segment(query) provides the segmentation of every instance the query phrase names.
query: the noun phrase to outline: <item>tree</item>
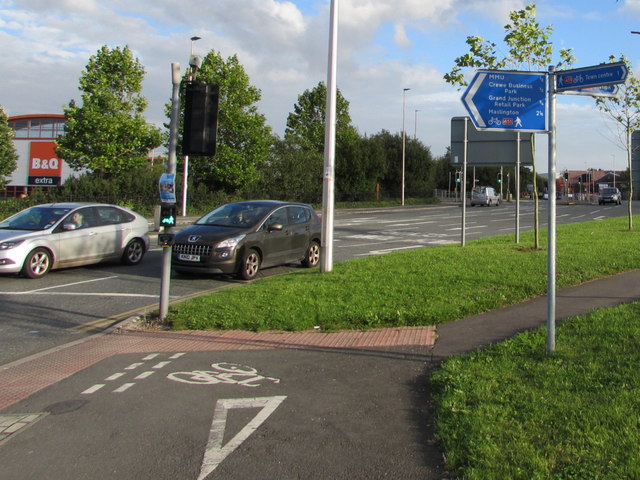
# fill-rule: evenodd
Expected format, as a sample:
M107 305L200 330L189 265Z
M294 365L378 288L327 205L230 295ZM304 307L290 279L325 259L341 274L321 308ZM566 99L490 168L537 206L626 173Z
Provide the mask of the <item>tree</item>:
M618 95L611 97L600 97L596 98L596 103L599 109L604 112L618 123L620 130L620 137L623 146L627 153L629 178L628 185L628 226L631 231L633 227L632 202L633 197L632 154L633 156L631 136L633 132L640 129L640 79L633 76L630 62L623 56L619 59L627 64L628 72L626 83L620 85ZM615 56L611 56L609 61L616 62Z
M444 75L444 80L453 85L463 86L467 85L462 68L470 68L523 70L530 71L534 69L545 69L551 64L553 56L553 45L550 39L553 30L553 26L541 27L536 19L536 8L534 3L521 10L511 12L509 16L511 23L506 25L504 41L508 48L508 54L502 58L498 57L496 44L476 36L468 36L466 42L470 48L470 52L455 59L454 66L450 72ZM572 64L576 60L569 49L561 48L559 52L560 59L556 66L558 70ZM535 198L535 248L539 248L538 221L538 197L536 193ZM534 193L538 191L534 182ZM534 178L536 178L535 165L534 161ZM531 144L533 149L533 137Z
M201 66L196 75L196 80L200 82L219 85L220 90L216 157L190 157L190 174L195 177L196 182L203 182L216 189L232 191L255 183L259 177L257 166L267 161L272 143L271 128L267 125L265 116L260 113L256 105L261 99L261 93L259 89L251 85L249 78L235 54L225 60L216 51L210 51L204 58Z
M284 138L289 142L298 146L302 150L324 154L325 144L326 88L325 83L321 82L311 90L306 90L298 97L298 101L294 106L294 111L288 115ZM356 128L352 125L349 110L349 103L342 95L338 89L336 95L336 148L335 155L336 187L337 193L348 196L355 193L352 189L362 185L362 178L363 172L361 166L357 165L362 159L359 147L359 136ZM375 187L375 181L370 187L372 192ZM321 179L322 170L319 174Z
M159 129L147 123L143 117L143 113L147 105L146 99L140 94L144 75L144 68L127 47L110 49L105 45L90 60L80 78L79 89L82 93L82 106L78 106L73 99L64 111L66 118L65 135L58 138L56 153L76 170L87 169L106 176L113 176L137 167L146 166L148 153L162 143L162 135Z
M12 129L8 126L8 119L2 107L0 107L0 188L4 188L7 182L7 178L17 167L18 156L13 143L13 138L14 134Z
M325 82L320 82L314 89L303 92L298 98L298 103L294 105L294 111L288 115L285 133L285 138L297 144L302 148L324 153L325 129L326 99L327 92ZM358 136L357 130L352 125L349 110L349 103L342 95L338 88L336 95L336 149L347 143L355 141Z

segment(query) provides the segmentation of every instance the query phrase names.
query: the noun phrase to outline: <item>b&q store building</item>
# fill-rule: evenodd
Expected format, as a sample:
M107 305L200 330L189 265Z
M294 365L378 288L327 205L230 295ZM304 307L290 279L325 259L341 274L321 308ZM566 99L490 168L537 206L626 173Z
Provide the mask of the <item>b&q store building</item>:
M15 197L28 194L30 190L36 187L48 187L61 185L66 179L75 173L55 152L55 141L57 137L64 134L65 119L64 115L48 114L44 115L27 115L8 117L8 126L14 130L14 145L19 158L16 170L11 174L6 189L0 192L0 196Z

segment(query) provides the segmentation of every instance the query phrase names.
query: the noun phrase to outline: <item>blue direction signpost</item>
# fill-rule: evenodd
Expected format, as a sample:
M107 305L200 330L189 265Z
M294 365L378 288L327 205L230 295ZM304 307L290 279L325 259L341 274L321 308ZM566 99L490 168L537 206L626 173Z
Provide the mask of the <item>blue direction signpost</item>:
M468 111L473 122L478 129L499 130L512 130L534 132L546 131L546 102L547 98L546 79L547 73L528 72L478 71L472 80L462 98L463 103Z
M615 62L617 63L604 64L576 69L561 71L556 72L556 91L559 92L611 85L622 83L626 80L628 73L628 68L624 62Z

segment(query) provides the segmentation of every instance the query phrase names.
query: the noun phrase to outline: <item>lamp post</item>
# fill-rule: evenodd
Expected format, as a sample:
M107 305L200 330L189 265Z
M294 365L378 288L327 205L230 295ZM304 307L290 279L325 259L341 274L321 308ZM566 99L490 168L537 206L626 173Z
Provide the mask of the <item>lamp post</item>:
M414 112L415 117L414 118L414 140L417 139L417 113L421 111L417 109Z
M405 106L406 92L411 88L403 88L403 114L402 137L402 164L401 187L401 205L404 206L405 204L405 142L406 133L405 122Z
M191 42L189 62L190 67L189 71L188 80L190 82L195 79L196 71L200 64L199 57L194 55L194 43L202 38L197 36L193 36L190 38ZM187 215L187 202L188 180L189 160L189 156L185 154L183 165L183 183L182 206L182 215L183 217Z

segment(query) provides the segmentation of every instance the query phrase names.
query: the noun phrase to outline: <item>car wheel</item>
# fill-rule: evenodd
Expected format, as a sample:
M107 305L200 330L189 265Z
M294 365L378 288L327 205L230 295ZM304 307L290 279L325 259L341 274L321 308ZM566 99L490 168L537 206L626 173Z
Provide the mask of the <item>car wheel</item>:
M139 263L142 259L144 255L145 251L143 242L139 239L132 239L127 245L124 250L122 258L122 262L127 265L135 265Z
M41 248L37 248L30 252L27 256L22 269L22 274L29 278L35 279L43 277L50 270L52 263L51 255L48 250Z
M261 260L260 255L257 250L253 249L249 249L242 257L241 269L239 275L242 279L246 280L250 280L254 279L257 275L260 267Z
M311 241L309 246L307 249L305 257L302 262L303 267L311 268L317 266L319 262L320 258L320 245L315 241Z

